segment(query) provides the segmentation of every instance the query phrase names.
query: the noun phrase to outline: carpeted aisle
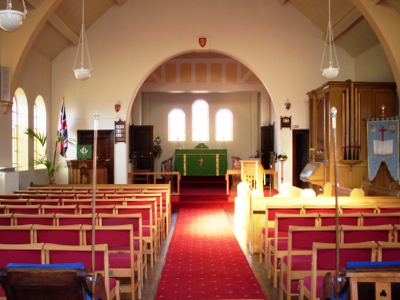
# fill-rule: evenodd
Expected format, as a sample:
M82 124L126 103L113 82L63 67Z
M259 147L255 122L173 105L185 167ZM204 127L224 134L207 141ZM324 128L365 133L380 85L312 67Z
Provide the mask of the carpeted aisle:
M179 212L176 224L157 292L156 299L266 299L234 235L223 210L206 208L182 208Z

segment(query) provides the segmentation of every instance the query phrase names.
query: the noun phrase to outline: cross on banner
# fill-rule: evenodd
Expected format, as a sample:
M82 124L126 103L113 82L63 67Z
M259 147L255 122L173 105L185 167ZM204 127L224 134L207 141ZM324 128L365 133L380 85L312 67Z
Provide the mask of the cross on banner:
M382 126L382 128L378 131L382 132L382 141L384 141L384 132L385 132L388 130L384 128L384 126Z

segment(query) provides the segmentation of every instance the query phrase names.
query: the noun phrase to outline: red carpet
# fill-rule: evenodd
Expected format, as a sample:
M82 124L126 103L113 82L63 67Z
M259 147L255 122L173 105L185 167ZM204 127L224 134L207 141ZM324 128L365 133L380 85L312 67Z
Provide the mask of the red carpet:
M166 260L156 297L157 300L164 299L176 300L181 299L266 299L234 235L223 210L207 208L182 208L179 212Z

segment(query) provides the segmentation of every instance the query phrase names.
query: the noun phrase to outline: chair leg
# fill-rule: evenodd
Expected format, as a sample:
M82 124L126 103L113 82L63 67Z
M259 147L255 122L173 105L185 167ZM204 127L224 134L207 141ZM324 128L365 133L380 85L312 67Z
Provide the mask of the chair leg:
M299 298L297 299L301 300L304 300L304 279L300 279L299 282Z
M273 278L274 288L277 288L277 275L278 271L277 266L277 261L278 261L276 253L274 255L273 275Z
M269 242L267 248L266 252L267 251L265 263L265 267L267 270L267 278L270 279L271 279L271 267L272 269L271 257L270 244Z
M259 247L260 245L259 254L259 263L262 264L263 258L262 259L263 251L263 246L262 248L264 241L263 236L265 236L261 233L260 232L259 241ZM265 253L265 246L264 248L264 255Z

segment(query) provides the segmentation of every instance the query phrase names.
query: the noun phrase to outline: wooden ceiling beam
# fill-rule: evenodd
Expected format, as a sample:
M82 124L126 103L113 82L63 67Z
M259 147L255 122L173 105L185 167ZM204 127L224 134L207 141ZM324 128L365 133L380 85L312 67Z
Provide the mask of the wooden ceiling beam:
M286 2L288 1L286 0L276 0L282 5Z
M127 2L127 0L114 0L119 4L117 5L121 6Z
M79 36L63 21L54 13L49 17L48 22L51 24L63 35L75 45L78 45L79 41ZM43 0L27 0L27 2L35 8L35 9L43 3Z
M356 7L354 7L350 12L337 23L333 26L332 31L333 29L334 38L336 38L346 31L349 28L356 22L361 18L363 17ZM326 38L326 33L325 33L322 38L324 41Z

